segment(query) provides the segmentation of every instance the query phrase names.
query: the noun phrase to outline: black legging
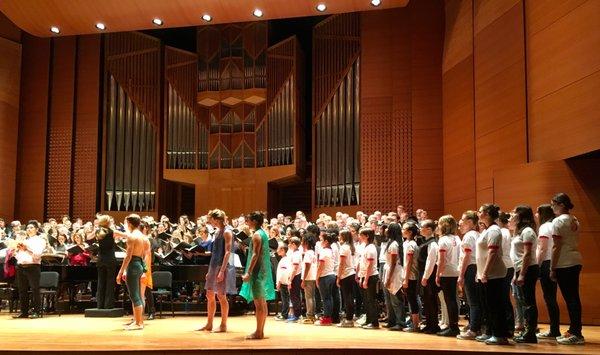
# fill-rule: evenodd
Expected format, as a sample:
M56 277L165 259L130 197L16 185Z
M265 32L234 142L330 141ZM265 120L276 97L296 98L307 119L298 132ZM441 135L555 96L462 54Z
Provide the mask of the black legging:
M295 317L300 317L302 309L301 292L301 274L299 274L293 277L290 291L290 298Z
M379 279L378 275L373 275L369 277L367 284L368 285L367 290L363 288L364 302L364 306L366 310L366 324L371 324L375 326L378 326L379 309L377 299L377 292L376 290ZM361 279L361 285L363 280Z
M145 300L147 312L149 314L154 314L155 312L155 307L154 298L152 292L152 288L148 287L146 287L144 297L145 295Z
M518 286L520 290L520 296L518 300L519 304L522 308L524 313L525 327L525 332L523 335L526 337L535 338L535 333L537 328L538 312L536 302L536 283L539 276L539 266L537 264L528 266L526 273L523 286ZM517 271L516 277L518 278L521 271Z
M354 311L353 288L356 283L354 274L345 278L340 281L340 286L342 294L343 301L345 308L345 316L346 320L353 321Z
M507 337L508 331L507 317L505 311L507 307L505 303L508 298L504 293L505 289L505 278L489 279L484 285L484 289L486 297L487 315L490 327L487 332L488 334L496 337L505 338Z
M426 319L426 328L430 330L439 329L438 320L439 307L438 298L438 294L439 290L435 282L435 277L437 266L435 266L433 271L431 275L427 281L427 286L423 288L424 311Z
M506 337L512 336L514 332L515 326L514 308L511 300L512 286L512 281L514 277L515 270L513 266L512 268L507 268L507 274L504 280L502 295L504 295L505 299L503 303L506 309L504 309L507 325L507 332Z
M419 310L417 298L417 280L409 280L408 284L408 288L406 290L406 295L409 306L410 313L413 314L419 314ZM419 326L417 325L412 325L415 326Z
M96 294L97 306L100 309L113 309L115 304L116 264L99 262L97 263L98 279Z
M464 276L464 291L469 308L469 329L474 332L478 333L481 329L482 319L482 309L480 299L477 288L480 287L476 281L476 264L472 264L467 266Z
M543 293L544 300L548 311L550 322L550 335L559 336L560 334L560 323L559 325L560 313L557 301L557 288L558 286L556 282L550 279L550 271L551 261L547 260L542 263L540 271L540 282Z
M449 329L458 329L458 314L457 291L457 281L458 277L440 277L440 283L441 287L448 312L449 324Z
M579 278L582 267L580 264L572 267L554 269L556 276L558 285L565 301L569 315L570 321L570 326L568 332L573 335L582 336L581 309L582 311L579 292Z

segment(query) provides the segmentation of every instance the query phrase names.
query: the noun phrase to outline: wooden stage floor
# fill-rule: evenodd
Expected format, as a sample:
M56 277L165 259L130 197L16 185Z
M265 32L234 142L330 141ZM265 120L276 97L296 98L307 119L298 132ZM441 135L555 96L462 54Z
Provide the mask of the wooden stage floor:
M50 315L38 320L14 319L3 311L0 315L0 352L23 353L29 354L49 351L63 354L86 353L101 351L108 354L140 352L158 354L192 353L247 354L273 354L277 353L294 354L380 354L384 353L405 354L450 354L454 352L473 354L495 353L564 354L600 354L600 327L584 327L587 344L583 346L560 346L553 342L545 342L535 345L488 346L472 341L466 341L421 334L412 334L383 330L343 329L335 327L325 327L279 322L270 317L267 321L266 331L267 339L256 341L244 340L244 336L253 329L255 319L251 316L231 317L229 324L229 332L225 334L215 334L193 331L205 322L205 317L179 316L148 321L144 330L127 332L122 330L122 324L130 318L86 318L82 315Z

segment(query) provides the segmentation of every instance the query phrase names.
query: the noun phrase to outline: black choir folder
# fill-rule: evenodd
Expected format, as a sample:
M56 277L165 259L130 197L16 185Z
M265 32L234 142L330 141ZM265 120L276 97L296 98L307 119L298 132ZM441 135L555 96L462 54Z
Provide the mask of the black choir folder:
M68 248L67 247L67 252L71 254L79 254L84 252L84 249L78 245L74 245Z
M170 252L165 255L162 255L156 252L154 254L156 258L160 261L167 262L171 261L177 258L180 254L179 250L173 249Z

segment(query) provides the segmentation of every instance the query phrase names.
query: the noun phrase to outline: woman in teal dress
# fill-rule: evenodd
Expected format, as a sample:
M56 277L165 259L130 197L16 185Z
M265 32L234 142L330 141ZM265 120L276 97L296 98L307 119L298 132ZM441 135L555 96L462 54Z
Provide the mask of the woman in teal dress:
M245 338L247 339L264 339L264 328L268 310L267 307L267 301L274 300L275 296L274 284L272 275L269 250L268 245L268 237L265 231L261 228L264 220L264 213L256 211L249 214L247 218L250 228L255 231L253 234L249 249L245 273L242 278L244 282L239 294L249 302L254 301L257 324L256 331Z

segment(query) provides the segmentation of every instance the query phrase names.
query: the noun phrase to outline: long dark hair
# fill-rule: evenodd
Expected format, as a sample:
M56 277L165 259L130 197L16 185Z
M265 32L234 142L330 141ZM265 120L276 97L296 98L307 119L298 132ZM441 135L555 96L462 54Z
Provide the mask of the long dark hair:
M543 204L539 206L538 205L537 212L539 216L539 221L540 225L545 224L543 223L549 222L553 220L555 216L553 211L551 205L547 204Z
M516 227L516 233L520 234L525 228L529 227L535 230L536 229L536 225L532 208L529 206L524 205L520 205L515 208L515 213L518 220Z
M399 223L392 222L394 223L390 223L387 229L388 235L388 243L386 247L386 253L392 241L396 241L398 245L398 257L400 261L401 265L403 265L403 249L402 244L403 240L402 235L402 228Z
M355 249L352 236L349 230L346 229L344 229L339 232L340 240L343 244L347 244L350 247L351 253L354 257L355 251Z

